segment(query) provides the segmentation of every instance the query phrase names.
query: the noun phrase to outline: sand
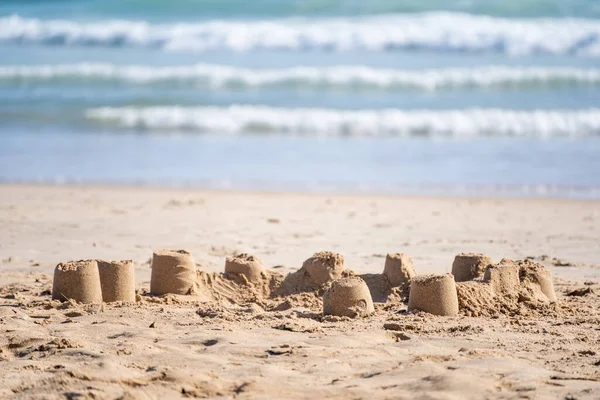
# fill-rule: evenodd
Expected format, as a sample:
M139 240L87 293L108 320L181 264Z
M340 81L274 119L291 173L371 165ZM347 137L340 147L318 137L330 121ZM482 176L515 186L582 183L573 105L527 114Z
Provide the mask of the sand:
M600 398L600 264L600 201L504 200L246 193L89 187L4 186L0 188L0 398L174 398L183 397L262 398L562 398ZM495 260L514 259L519 274L490 271L499 280L456 283L459 301L464 300L457 317L408 312L407 305L382 274L387 253L403 253L412 259L418 275L450 273L455 255L463 252L482 253ZM89 304L52 300L52 276L57 263L80 259L134 260L138 301ZM328 283L316 285L302 266L307 256L325 250L341 254L345 262L341 277L359 275L378 296L372 315L356 318L321 314ZM189 250L197 268L189 294L150 295L152 253L157 249ZM259 257L265 266L264 276L256 282L238 282L223 275L224 260L241 252ZM492 309L500 294L514 292L516 282L522 295L506 308ZM556 302L549 299L550 281L556 293ZM552 274L551 278L535 264L544 264Z

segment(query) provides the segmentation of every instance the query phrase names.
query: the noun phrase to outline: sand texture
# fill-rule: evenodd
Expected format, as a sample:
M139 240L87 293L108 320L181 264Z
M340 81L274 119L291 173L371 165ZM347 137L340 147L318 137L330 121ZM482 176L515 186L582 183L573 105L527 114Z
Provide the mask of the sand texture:
M448 199L372 196L332 196L86 187L1 186L0 190L0 399L75 399L265 398L472 399L553 398L600 399L600 201ZM408 310L407 295L384 274L387 253L409 256L417 276L449 274L457 253L481 253L497 261L479 279L454 284L459 308L455 317ZM73 272L68 260L130 260L135 271L135 301L101 302L100 283L93 302L53 300L53 278L56 266L63 262L60 274ZM349 316L323 315L324 297L334 282L363 280L373 301L373 312ZM262 261L260 279L239 279L223 272L226 258L246 253ZM76 288L70 275L59 284ZM151 294L151 280L161 287L156 296ZM305 259L321 253L308 269ZM157 249L184 249L188 252L162 252Z

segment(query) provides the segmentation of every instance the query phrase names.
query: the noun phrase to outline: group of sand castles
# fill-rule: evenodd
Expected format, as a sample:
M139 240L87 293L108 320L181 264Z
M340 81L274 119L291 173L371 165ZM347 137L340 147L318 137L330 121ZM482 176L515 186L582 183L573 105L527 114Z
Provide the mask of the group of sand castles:
M235 282L238 288L264 284L265 280L273 282L272 276L277 275L282 278L276 281L276 286L282 288L292 280L296 289L322 294L322 311L324 315L352 317L366 316L374 312L374 297L381 302L381 296L372 295L383 286L385 291L408 294L408 312L419 311L441 316L455 316L461 312L466 315L489 315L523 301L530 304L549 303L557 301L550 272L542 265L528 261L513 261L505 258L499 263L494 263L490 257L480 254L462 253L455 257L452 267L452 273L429 275L417 275L410 257L401 253L387 254L383 274L359 275L345 268L343 256L326 250L315 254L304 262L302 268L284 278L281 274L266 269L257 257L245 253L226 258L224 274L212 274L226 280ZM53 299L64 301L70 299L83 303L120 302L136 302L135 281L135 270L133 261L118 261L84 260L61 263L55 268L52 294ZM151 268L150 296L177 295L191 295L197 287L202 272L197 270L193 257L186 250L160 250L153 253ZM273 290L275 294L282 295L283 291Z

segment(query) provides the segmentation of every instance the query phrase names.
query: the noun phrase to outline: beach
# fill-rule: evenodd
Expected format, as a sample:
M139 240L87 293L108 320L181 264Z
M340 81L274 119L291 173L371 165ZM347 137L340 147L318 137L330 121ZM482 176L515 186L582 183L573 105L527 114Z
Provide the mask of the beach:
M598 398L600 394L599 344L600 302L600 202L595 200L441 197L141 188L123 186L55 185L0 185L0 330L0 398L165 398L190 397L261 398L530 398ZM230 296L219 299L188 296L149 296L152 251L165 248L189 250L200 272L223 273L226 257L245 252L258 257L269 271L291 274L316 252L328 250L342 254L347 268L359 274L381 274L387 253L404 253L412 258L417 274L450 272L455 254L463 252L484 253L497 262L504 258L532 260L546 265L553 275L557 301L541 307L477 317L442 317L424 313L407 313L404 301L375 302L375 314L361 318L322 317L320 299L295 297L282 306L269 299ZM51 301L52 277L57 263L79 259L134 260L137 298L133 303L76 304Z

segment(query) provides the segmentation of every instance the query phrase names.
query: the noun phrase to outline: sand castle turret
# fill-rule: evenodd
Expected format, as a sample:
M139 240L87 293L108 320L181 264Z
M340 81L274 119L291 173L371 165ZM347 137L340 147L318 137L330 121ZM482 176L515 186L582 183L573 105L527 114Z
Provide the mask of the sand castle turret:
M374 312L374 307L371 295L368 287L364 280L358 277L349 277L333 281L330 287L324 295L323 300L323 315L329 315L353 317L360 317L368 315Z
M484 281L490 284L495 294L505 294L505 295L517 293L520 287L519 270L519 265L508 259L502 259L500 263L491 265L488 266L484 274Z
M524 262L520 265L519 276L522 285L527 286L532 286L537 287L550 302L555 302L557 298L553 283L552 273L543 265L530 262Z
M195 283L196 275L196 270L195 263L190 253L184 250L172 250L164 249L153 252L150 293L154 295L161 295L170 293L183 295L189 294Z
M493 264L493 260L489 257L483 254L465 253L456 254L452 267L452 274L454 275L456 283L481 278L483 276L488 265Z
M337 253L327 251L323 251L315 254L304 262L302 268L307 272L313 283L320 286L328 282L342 277L343 272L345 268L343 256Z
M129 260L121 261L110 261L96 260L98 265L102 292L103 302L110 302L120 301L129 302L134 302L136 298L135 293L135 267L133 261Z
M249 282L260 282L265 271L265 269L261 261L257 257L243 253L235 256L226 258L225 269L225 274L230 275L234 277L238 276L242 276Z
M414 268L412 259L403 253L391 253L387 254L383 274L386 275L390 283L394 287L403 287L407 288L410 284L411 279L416 276L416 272Z
M82 260L80 261L72 261L58 264L55 269L53 283L52 298L57 300L64 301L70 299L83 303L102 303L102 293L98 265L95 260Z
M453 274L443 274L441 275L424 275L414 277L411 282L408 307L408 311L418 310L427 312L431 314L443 316L456 316L459 310L457 292Z

